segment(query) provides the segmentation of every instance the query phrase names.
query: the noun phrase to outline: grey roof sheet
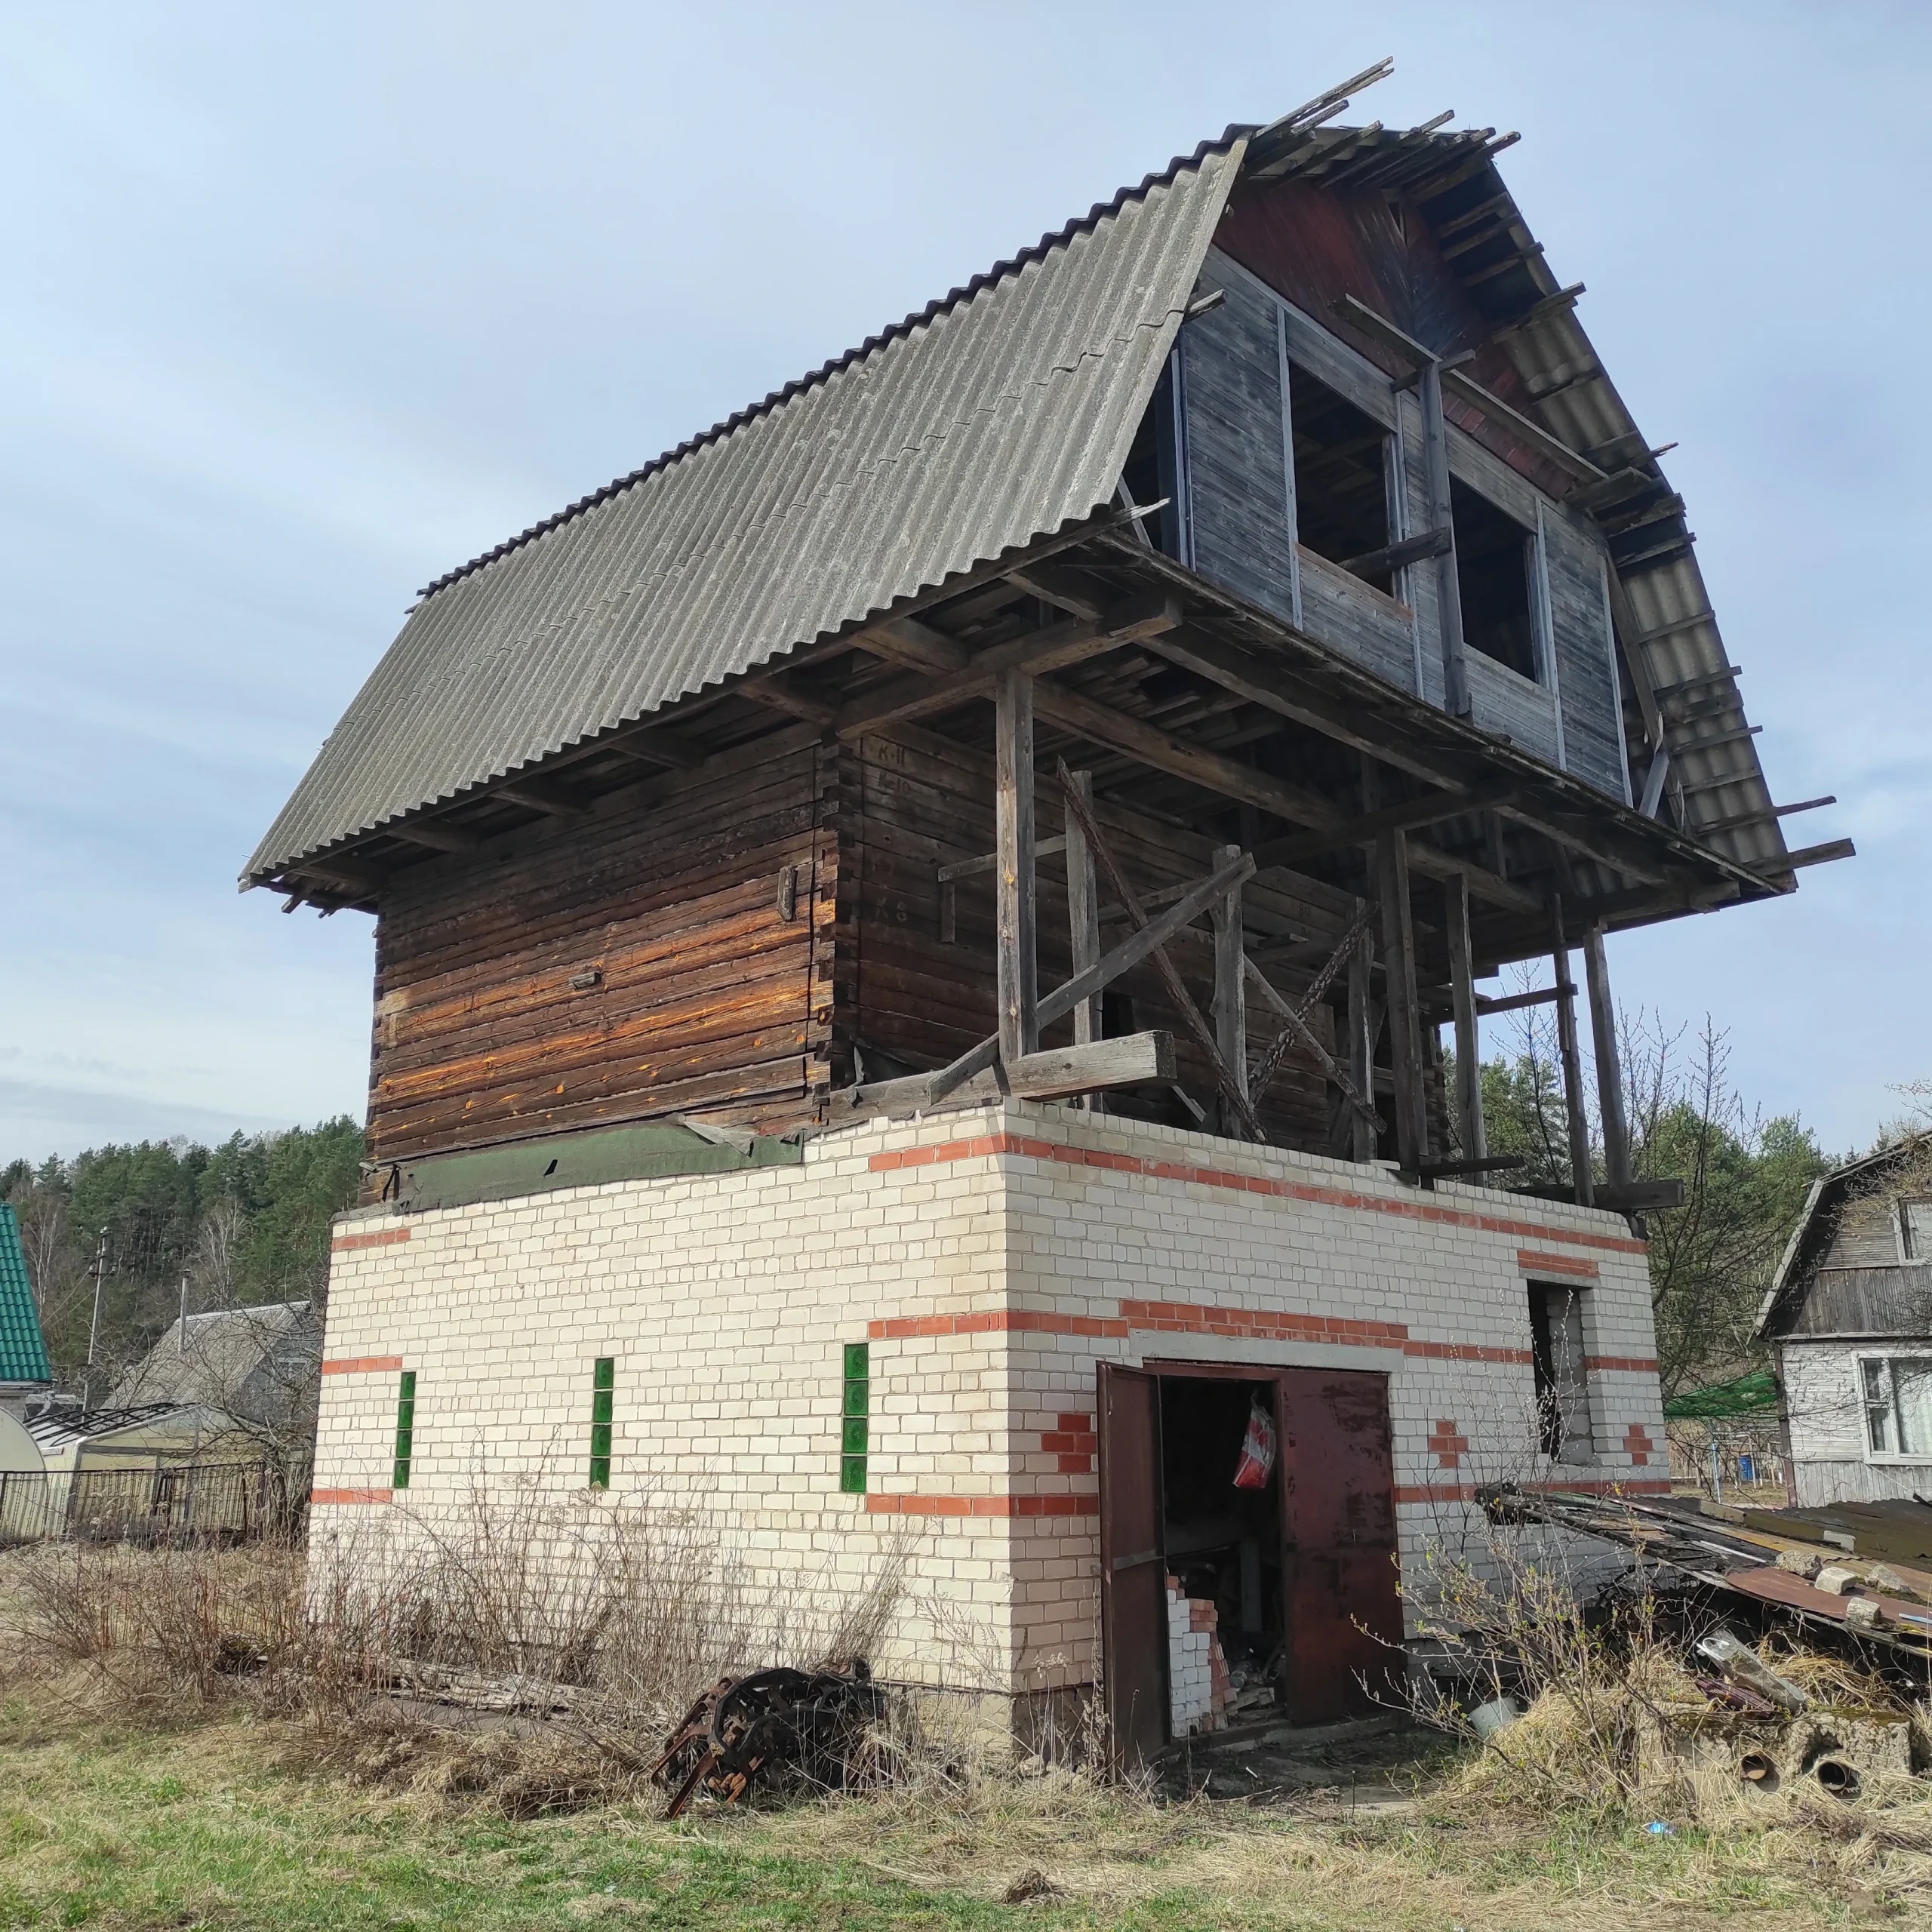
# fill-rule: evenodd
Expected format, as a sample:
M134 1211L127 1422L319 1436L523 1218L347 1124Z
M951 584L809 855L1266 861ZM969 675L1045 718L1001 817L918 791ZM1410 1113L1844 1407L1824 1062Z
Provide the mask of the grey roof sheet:
M1209 145L881 337L430 587L248 862L242 884L260 884L293 862L527 765L943 583L950 577L1087 517L1112 499L1128 448L1173 340L1240 161L1240 137Z

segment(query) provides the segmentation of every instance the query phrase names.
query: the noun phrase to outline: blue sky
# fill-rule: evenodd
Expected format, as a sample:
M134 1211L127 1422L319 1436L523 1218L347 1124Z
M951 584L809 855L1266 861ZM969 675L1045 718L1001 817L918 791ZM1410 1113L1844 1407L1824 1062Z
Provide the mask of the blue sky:
M0 1160L120 1139L283 1125L363 1106L372 947L366 918L281 917L275 899L234 891L240 864L429 578L838 352L1238 119L1267 119L1389 52L1398 68L1359 111L1403 126L1453 106L1460 124L1521 130L1504 171L1622 391L1682 493L1776 795L1841 801L1789 824L1794 843L1855 836L1857 860L1807 872L1795 900L1622 937L1611 950L1620 996L1678 1024L1716 1016L1745 1095L1850 1147L1900 1109L1892 1084L1932 1075L1923 968L1932 921L1918 834L1932 801L1924 609L1932 433L1924 181L1932 178L1932 10L1915 5L1188 5L901 6L96 6L68 2L0 17L0 154L8 181L8 299L0 310Z

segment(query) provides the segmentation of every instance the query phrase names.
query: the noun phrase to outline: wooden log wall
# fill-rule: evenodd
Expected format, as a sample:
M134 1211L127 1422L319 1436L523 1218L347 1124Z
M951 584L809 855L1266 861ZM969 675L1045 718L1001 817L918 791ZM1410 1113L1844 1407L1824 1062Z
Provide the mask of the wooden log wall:
M369 1127L371 1158L383 1162L571 1128L678 1112L727 1118L775 1131L814 1118L829 1073L838 881L837 754L809 744L738 773L654 785L648 803L518 834L497 852L445 859L412 871L384 897L377 925L377 978ZM780 910L781 873L795 867L792 916Z

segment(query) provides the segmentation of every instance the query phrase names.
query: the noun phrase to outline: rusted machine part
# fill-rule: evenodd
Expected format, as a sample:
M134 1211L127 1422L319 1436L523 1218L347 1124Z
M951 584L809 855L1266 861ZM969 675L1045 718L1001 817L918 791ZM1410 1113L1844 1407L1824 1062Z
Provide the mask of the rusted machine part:
M651 1776L671 1794L664 1817L678 1817L701 1788L721 1802L736 1802L758 1777L782 1765L828 1789L843 1785L845 1751L865 1725L881 1714L884 1700L863 1660L854 1659L844 1671L808 1673L781 1666L721 1681L696 1703L672 1733Z

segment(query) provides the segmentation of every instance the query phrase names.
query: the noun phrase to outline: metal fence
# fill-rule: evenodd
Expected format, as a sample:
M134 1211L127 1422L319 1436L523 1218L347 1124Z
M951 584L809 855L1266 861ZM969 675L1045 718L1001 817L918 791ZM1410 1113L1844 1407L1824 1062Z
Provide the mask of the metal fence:
M308 1484L300 1476L260 1461L242 1463L174 1463L130 1469L85 1468L78 1471L0 1472L0 1546L64 1540L162 1543L202 1541L235 1543L294 1533L305 1516Z

